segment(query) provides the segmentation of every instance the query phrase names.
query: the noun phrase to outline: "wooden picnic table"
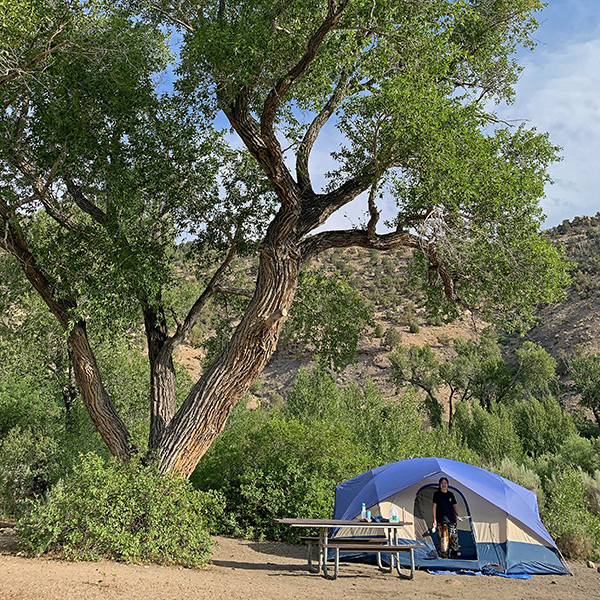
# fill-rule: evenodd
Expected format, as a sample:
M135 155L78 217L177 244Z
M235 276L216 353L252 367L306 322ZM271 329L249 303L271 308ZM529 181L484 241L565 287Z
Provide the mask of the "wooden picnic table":
M414 548L426 547L422 544L398 544L398 532L406 525L413 524L407 522L369 521L330 519L280 518L274 521L278 523L300 528L318 528L319 535L318 539L310 538L304 538L308 545L308 552L307 556L309 569L313 572L323 571L324 576L331 579L335 579L339 571L340 552L368 552L377 554L378 565L381 570L392 571L395 566L399 576L408 579L413 579L415 570ZM330 539L329 533L330 529L356 529L356 528L380 531L382 535L377 537L363 537L353 536L338 539L334 538ZM400 571L399 552L410 552L410 575L406 575ZM329 575L327 565L327 553L329 549L335 550L335 567L333 576ZM317 568L312 566L312 545L318 544L319 555ZM384 567L381 560L381 553L390 553L390 565L388 569Z

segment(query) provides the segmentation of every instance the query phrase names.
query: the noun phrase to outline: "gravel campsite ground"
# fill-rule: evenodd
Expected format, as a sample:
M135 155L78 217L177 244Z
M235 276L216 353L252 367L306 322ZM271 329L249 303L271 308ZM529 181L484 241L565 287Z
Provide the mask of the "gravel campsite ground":
M535 576L530 580L517 580L486 576L434 575L419 570L413 581L401 580L395 575L381 573L371 565L342 564L338 580L330 581L306 571L305 551L302 547L270 542L250 542L217 537L212 561L205 569L198 569L124 564L105 561L98 563L71 563L57 560L24 558L18 555L13 528L6 526L0 529L0 600L67 600L124 599L128 600L239 599L255 599L266 600L306 598L326 598L330 600L380 598L467 600L545 600L549 599L582 600L600 599L600 573L580 562L569 563L575 576Z

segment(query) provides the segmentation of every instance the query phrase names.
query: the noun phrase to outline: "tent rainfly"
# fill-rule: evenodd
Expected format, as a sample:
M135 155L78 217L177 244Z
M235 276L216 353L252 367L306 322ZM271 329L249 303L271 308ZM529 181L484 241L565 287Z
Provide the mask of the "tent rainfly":
M415 551L417 567L435 570L461 570L502 573L508 575L531 574L571 574L552 538L540 520L536 494L498 475L478 467L452 460L430 457L411 459L392 463L366 472L336 486L334 519L354 519L360 517L362 502L373 515L388 518L391 506L395 506L400 514L405 510L407 524L403 530L401 543L423 542L427 548ZM432 522L432 498L441 476L446 476L457 501L459 514L470 518L458 522L460 554L458 559L442 559L437 556L437 535L431 532ZM354 535L374 535L365 526L352 531Z

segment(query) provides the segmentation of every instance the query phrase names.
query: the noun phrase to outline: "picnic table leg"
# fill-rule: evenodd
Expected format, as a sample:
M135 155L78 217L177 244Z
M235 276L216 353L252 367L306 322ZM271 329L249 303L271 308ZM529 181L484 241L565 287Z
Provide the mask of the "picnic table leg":
M393 568L393 560L391 552L390 554L390 564L389 568L384 566L382 562L381 552L377 552L377 564L380 571L387 572L391 572ZM385 528L384 533L390 543L392 543L392 530Z
M318 563L315 567L312 562L312 551L315 544L315 540L307 540L307 556L308 568L310 572L314 573L318 573L320 570L321 563L320 550L320 546L318 542L316 543L318 552L319 550Z
M414 549L410 547L409 551L410 555L410 575L407 575L401 572L399 556L399 553L396 554L396 562L397 560L396 566L399 577L410 580L414 579L415 570L415 566Z
M326 548L328 541L328 531L329 530L325 529L322 538L322 543L320 546L322 557L322 564L323 574L325 578L333 580L337 578L339 571L340 553L340 549L336 547L335 552L334 571L333 575L330 575L327 566L327 548Z
M331 580L335 580L339 573L340 549L336 547L335 552L334 567L334 571L332 575L329 573L326 560L325 559L323 570L324 577Z

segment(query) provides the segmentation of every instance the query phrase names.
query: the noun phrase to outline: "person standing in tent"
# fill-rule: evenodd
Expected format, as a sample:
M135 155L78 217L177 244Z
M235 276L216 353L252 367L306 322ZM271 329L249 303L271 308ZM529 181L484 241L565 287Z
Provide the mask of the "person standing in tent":
M433 530L437 528L439 553L441 558L448 558L448 549L450 546L450 558L457 558L459 549L458 540L457 517L459 517L456 500L454 494L448 490L449 481L446 477L439 478L439 489L434 492L433 499Z

